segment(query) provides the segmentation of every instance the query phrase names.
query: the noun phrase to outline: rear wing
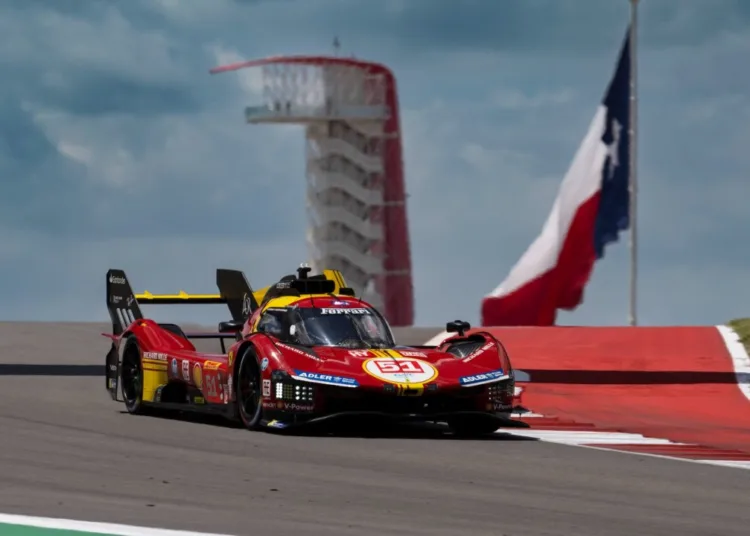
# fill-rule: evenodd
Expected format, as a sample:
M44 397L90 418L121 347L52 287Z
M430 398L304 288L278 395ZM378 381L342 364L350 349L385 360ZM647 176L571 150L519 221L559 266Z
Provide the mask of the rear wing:
M153 294L145 289L142 294L136 294L135 298L138 303L159 304L226 304L234 321L244 321L258 306L258 301L243 272L238 270L224 269L216 269L216 284L219 290L219 294L189 294L182 290L175 294Z
M272 285L257 291L253 290L242 271L229 269L216 269L216 282L219 294L189 294L181 290L176 294L154 294L146 290L139 294L134 293L123 270L117 269L109 269L106 278L106 287L107 305L112 325L113 335L120 335L133 322L144 318L139 304L226 304L234 322L243 322L257 309ZM349 291L342 274L337 270L324 270L322 276L334 282L334 293ZM219 338L225 334L190 334L190 338Z
M259 306L250 285L242 271L228 269L216 269L216 283L219 289L219 294L189 294L182 290L175 294L154 294L146 290L142 293L135 295L124 271L119 269L111 269L107 271L106 282L107 305L114 335L120 335L133 322L144 318L140 304L226 304L234 321L243 321Z

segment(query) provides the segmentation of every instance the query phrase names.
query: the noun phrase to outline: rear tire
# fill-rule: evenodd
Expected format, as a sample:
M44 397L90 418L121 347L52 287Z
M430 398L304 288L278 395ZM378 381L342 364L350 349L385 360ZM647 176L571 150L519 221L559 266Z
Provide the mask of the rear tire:
M243 353L239 360L236 372L235 385L235 395L237 406L237 412L244 427L249 430L257 430L261 429L260 421L262 416L261 393L261 373L256 353L251 345Z
M134 336L129 335L121 342L122 348L121 353L122 357L121 374L120 379L125 406L128 412L136 415L145 413L145 409L142 402L143 390L143 370L140 355L139 346Z

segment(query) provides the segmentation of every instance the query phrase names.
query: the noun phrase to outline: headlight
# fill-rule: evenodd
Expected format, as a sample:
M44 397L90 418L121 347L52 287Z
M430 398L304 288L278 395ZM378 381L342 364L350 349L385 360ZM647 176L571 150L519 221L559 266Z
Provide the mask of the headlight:
M313 402L314 396L314 387L311 385L305 385L289 382L291 381L279 381L275 383L275 398L276 400L300 402Z
M487 390L488 397L491 401L495 401L504 404L511 404L514 393L514 382L506 380L497 383L489 384Z
M295 385L295 391L294 393L295 401L300 401L313 402L313 387L304 385Z

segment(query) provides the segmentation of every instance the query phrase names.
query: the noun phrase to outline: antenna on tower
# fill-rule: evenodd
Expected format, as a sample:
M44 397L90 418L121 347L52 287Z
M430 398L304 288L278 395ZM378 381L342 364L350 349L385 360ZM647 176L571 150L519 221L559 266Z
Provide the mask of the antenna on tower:
M338 36L335 36L333 41L334 55L338 56L340 49L340 42Z

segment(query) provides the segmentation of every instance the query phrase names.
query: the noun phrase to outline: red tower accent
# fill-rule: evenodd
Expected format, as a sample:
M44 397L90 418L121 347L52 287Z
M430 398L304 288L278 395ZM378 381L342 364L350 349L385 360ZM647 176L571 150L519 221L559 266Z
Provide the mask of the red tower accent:
M283 56L241 62L212 69L211 74L254 68L261 69L264 105L245 108L247 123L295 123L306 125L308 184L308 207L311 211L308 238L312 267L316 272L328 268L341 270L347 280L364 298L381 309L392 326L408 326L413 324L413 289L398 99L395 78L391 70L381 64L340 57L310 56Z

